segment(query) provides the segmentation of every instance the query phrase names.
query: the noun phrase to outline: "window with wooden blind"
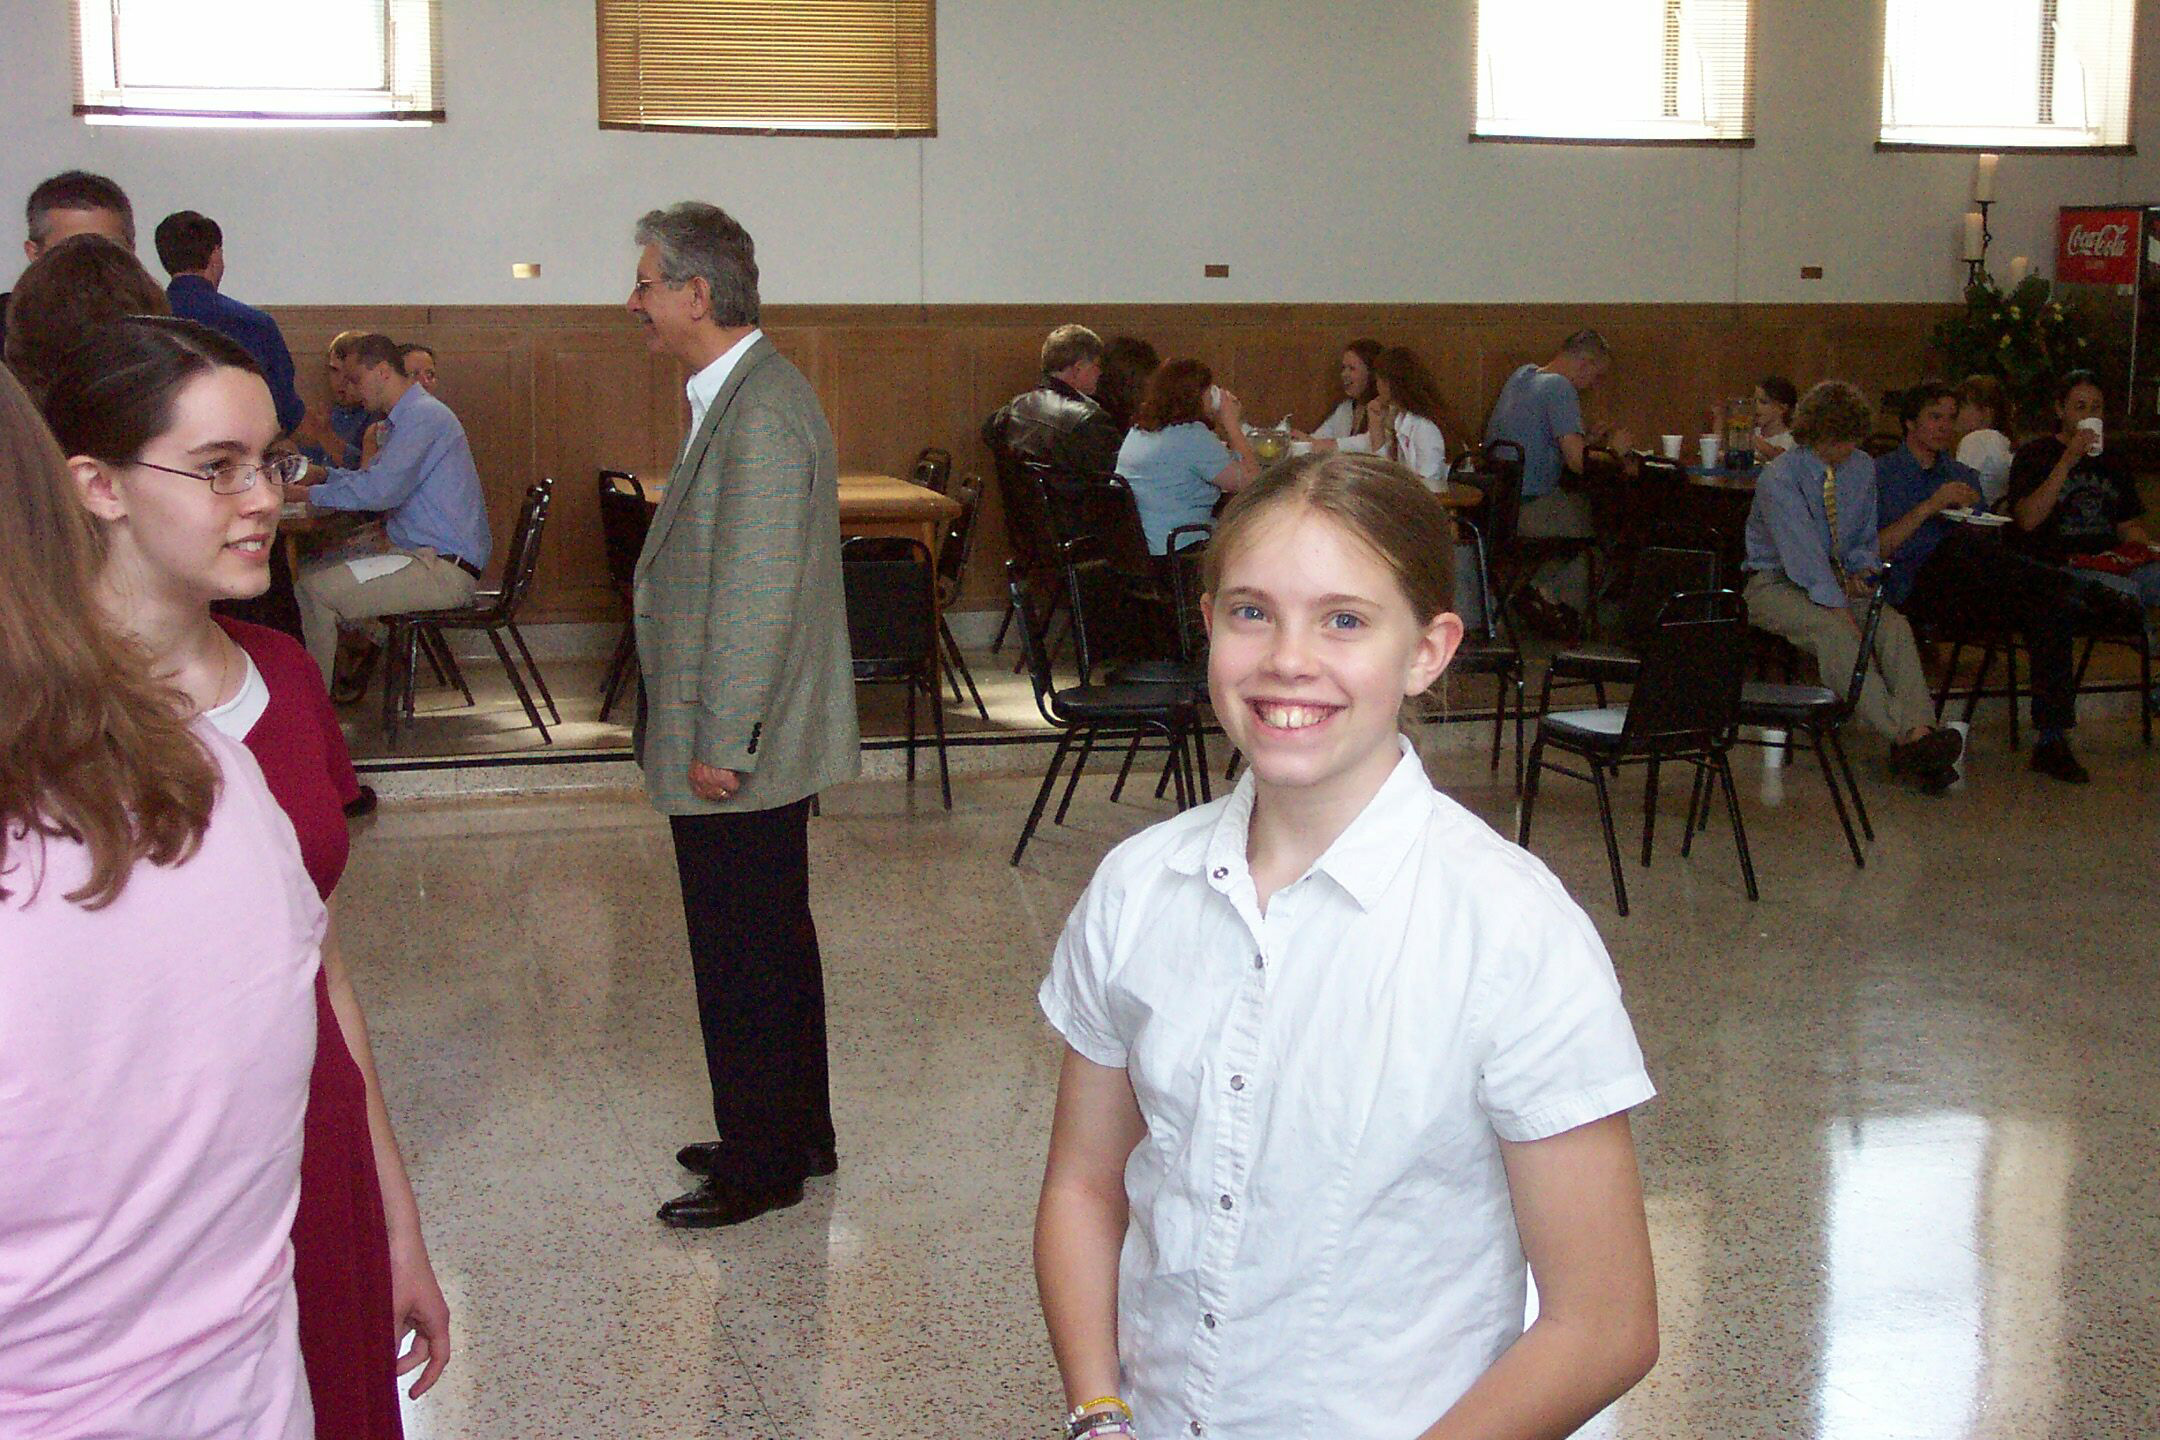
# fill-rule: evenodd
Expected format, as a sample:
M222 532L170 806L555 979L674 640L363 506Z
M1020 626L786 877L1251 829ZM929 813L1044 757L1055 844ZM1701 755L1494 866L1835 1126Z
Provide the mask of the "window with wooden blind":
M73 0L78 114L91 123L327 126L431 123L443 120L439 0Z
M1882 147L2119 150L2130 146L2137 0L1886 0L1880 141Z
M1476 112L1472 139L1625 144L1752 144L1752 0L1478 0L1476 8Z
M602 128L705 131L776 135L928 136L936 134L935 0L598 0L599 122Z

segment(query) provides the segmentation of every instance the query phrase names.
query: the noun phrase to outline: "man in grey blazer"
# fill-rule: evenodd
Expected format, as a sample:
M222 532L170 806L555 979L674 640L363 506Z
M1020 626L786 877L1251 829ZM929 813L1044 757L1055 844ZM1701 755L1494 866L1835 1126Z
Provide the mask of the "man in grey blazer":
M635 233L641 252L629 305L656 352L674 356L687 372L691 431L670 477L636 569L634 617L642 678L635 744L650 796L672 827L718 1139L683 1147L677 1160L701 1177L694 1189L660 1207L660 1219L679 1228L730 1225L800 1201L805 1178L837 1168L828 1086L822 969L808 895L807 818L812 796L860 772L855 702L841 578L836 450L813 387L759 330L758 274L752 237L718 207L688 201L644 216Z

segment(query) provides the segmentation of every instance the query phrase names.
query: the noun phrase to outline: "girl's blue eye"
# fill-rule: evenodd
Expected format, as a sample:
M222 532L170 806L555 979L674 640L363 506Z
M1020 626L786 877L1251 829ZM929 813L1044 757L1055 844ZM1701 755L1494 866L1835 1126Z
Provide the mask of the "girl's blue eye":
M1348 629L1361 628L1364 622L1360 616L1346 612L1337 612L1329 617L1327 622L1331 627L1339 629Z
M1247 603L1233 606L1230 613L1235 619L1255 621L1265 618L1258 606Z

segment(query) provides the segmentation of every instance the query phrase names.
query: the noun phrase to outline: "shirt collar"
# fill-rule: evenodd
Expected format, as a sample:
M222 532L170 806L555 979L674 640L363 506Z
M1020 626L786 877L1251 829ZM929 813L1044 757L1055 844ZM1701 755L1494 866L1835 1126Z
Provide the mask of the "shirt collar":
M417 407L424 402L419 397L425 396L426 392L424 387L415 382L408 387L384 418L394 424L400 416L408 414L409 410Z
M726 351L687 380L685 388L694 412L701 420L725 385L732 372L747 351L762 335L761 328L753 327L748 333Z
M1364 909L1369 911L1385 894L1431 816L1432 785L1409 738L1398 735L1401 756L1391 774L1361 812L1317 860L1309 873L1326 874ZM1211 827L1196 831L1165 858L1171 869L1190 875L1205 873L1211 887L1225 892L1248 879L1247 851L1256 780L1248 767Z

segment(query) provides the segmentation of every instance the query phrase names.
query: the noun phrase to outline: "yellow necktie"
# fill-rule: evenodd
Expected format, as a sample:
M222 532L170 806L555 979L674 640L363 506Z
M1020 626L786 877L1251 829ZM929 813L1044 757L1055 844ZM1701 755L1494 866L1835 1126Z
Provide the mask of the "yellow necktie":
M1826 469L1823 485L1823 496L1828 526L1830 563L1841 585L1846 578L1840 550L1838 528L1838 508L1834 468Z

